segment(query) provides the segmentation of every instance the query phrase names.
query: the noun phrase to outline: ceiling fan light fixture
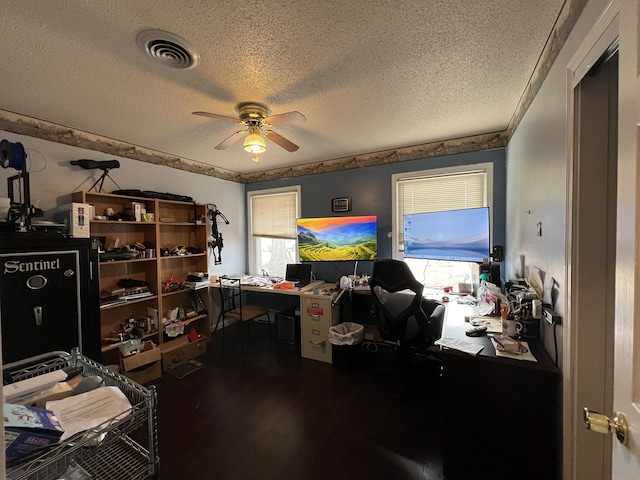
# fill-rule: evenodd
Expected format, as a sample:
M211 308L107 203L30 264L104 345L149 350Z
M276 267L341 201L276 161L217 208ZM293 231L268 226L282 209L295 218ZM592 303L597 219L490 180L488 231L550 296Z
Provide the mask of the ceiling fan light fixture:
M246 138L244 142L244 148L247 152L255 154L262 153L266 151L266 145L264 140L261 135L258 127L251 127L249 134Z

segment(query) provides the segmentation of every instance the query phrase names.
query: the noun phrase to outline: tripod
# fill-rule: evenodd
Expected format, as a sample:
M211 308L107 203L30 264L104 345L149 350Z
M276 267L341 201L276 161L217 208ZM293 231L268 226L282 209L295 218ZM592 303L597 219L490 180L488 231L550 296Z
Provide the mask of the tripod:
M107 167L97 167L103 170L103 172L101 176L96 180L89 190L90 191L94 189L99 183L99 186L96 191L98 193L102 192L102 188L105 180L107 177L119 188L117 189L121 189L121 188L109 174L109 168Z

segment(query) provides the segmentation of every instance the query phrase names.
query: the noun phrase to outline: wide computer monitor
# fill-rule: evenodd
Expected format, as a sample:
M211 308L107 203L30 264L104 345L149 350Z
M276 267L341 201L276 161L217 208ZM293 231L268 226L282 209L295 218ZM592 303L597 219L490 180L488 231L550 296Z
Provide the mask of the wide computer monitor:
M404 215L403 223L404 243L404 258L410 258L474 262L481 263L490 256L490 223L488 207L410 214Z
M303 218L297 219L297 230L300 261L350 261L375 260L377 256L377 216L346 216L344 217Z

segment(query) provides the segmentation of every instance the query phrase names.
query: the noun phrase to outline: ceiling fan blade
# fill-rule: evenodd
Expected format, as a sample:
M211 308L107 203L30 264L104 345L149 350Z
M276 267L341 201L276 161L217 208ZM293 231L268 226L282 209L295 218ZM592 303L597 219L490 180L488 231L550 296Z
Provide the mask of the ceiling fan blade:
M272 141L286 150L290 152L294 152L298 150L299 146L293 143L284 137L275 132L271 130L264 131L265 137Z
M219 150L223 150L229 147L246 134L246 130L242 130L244 131L240 131L236 132L227 138L217 145L216 144L215 149Z
M198 111L194 112L191 113L194 115L202 116L206 117L218 119L234 123L242 123L240 119L223 115L213 113Z
M269 116L264 121L270 125L277 125L298 123L306 121L306 117L299 112L295 111Z

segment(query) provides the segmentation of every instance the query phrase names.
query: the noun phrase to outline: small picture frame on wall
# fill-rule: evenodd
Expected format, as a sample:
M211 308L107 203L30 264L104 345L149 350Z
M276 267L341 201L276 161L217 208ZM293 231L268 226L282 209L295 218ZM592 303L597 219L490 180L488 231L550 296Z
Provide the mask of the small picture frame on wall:
M331 208L333 212L347 212L351 211L351 197L342 197L340 198L336 198L332 199Z

